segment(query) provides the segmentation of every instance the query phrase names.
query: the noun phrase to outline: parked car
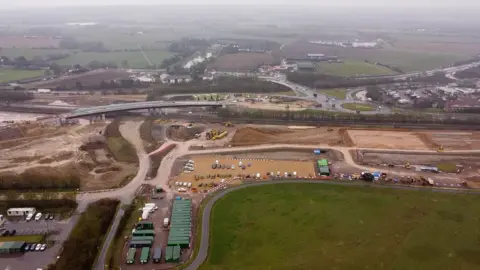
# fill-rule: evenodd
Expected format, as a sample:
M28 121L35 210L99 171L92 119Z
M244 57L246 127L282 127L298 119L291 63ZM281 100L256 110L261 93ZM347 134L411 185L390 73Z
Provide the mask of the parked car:
M16 230L14 228L10 233L11 236L14 236L16 234Z
M38 245L34 243L34 244L31 245L29 251L35 251L36 245Z
M35 248L35 251L40 251L42 244L37 244Z
M49 214L45 214L44 216L44 220L49 220L50 215Z
M43 251L46 249L47 245L46 244L42 244L40 250Z
M24 250L25 252L26 250L26 252L30 250L30 248L31 244L26 244Z
M42 213L37 213L35 216L35 220L38 221L41 219L42 215Z
M49 220L53 220L54 219L54 215L49 215Z
M33 213L31 213L27 215L26 220L26 221L30 221L33 217L34 216Z

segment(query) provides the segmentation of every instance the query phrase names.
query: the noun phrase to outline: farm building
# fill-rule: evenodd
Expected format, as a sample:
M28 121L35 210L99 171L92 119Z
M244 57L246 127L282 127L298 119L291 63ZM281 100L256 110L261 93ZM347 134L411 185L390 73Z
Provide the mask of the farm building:
M171 226L169 235L168 240L168 246L177 246L180 248L187 248L190 246L191 228L191 209L192 205L190 200L175 200L172 207Z
M7 211L7 215L10 216L26 216L30 214L35 214L36 210L35 208L9 208Z
M313 71L315 68L314 64L310 62L298 62L297 65L297 70L300 71Z

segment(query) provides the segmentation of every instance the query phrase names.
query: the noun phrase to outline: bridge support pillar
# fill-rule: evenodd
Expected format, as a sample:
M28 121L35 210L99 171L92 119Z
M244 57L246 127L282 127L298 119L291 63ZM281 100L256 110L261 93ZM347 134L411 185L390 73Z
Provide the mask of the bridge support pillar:
M101 119L104 123L105 121L105 114L102 114L101 117Z

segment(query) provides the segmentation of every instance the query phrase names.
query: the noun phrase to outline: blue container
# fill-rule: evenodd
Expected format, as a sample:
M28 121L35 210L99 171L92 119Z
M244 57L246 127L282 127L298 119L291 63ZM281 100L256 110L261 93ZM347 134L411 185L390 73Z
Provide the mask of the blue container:
M312 152L316 155L320 155L321 154L321 150L320 149L316 149Z
M181 200L183 199L179 196L175 197L175 200Z

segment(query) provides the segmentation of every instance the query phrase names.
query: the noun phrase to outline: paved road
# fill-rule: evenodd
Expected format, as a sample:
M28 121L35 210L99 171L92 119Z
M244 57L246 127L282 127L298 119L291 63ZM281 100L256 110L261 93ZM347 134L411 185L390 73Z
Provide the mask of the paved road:
M370 184L361 181L355 182L338 182L318 180L284 180L280 181L275 181L247 184L230 188L220 192L214 195L207 204L202 215L202 228L200 248L196 258L194 260L189 266L184 269L189 270L197 270L205 261L208 255L210 234L210 218L213 205L220 199L231 192L254 186L259 186L277 184L294 183L329 184L356 186L365 186L381 188L390 188L410 190L420 190L453 193L457 193L480 194L480 191L465 191L450 189L432 189L419 187L397 186L390 186Z
M106 263L105 261L107 252L114 238L116 233L121 219L124 215L124 211L122 207L122 205L120 205L120 207L115 216L113 223L109 232L103 244L102 248L99 253L95 266L94 270L104 270Z

